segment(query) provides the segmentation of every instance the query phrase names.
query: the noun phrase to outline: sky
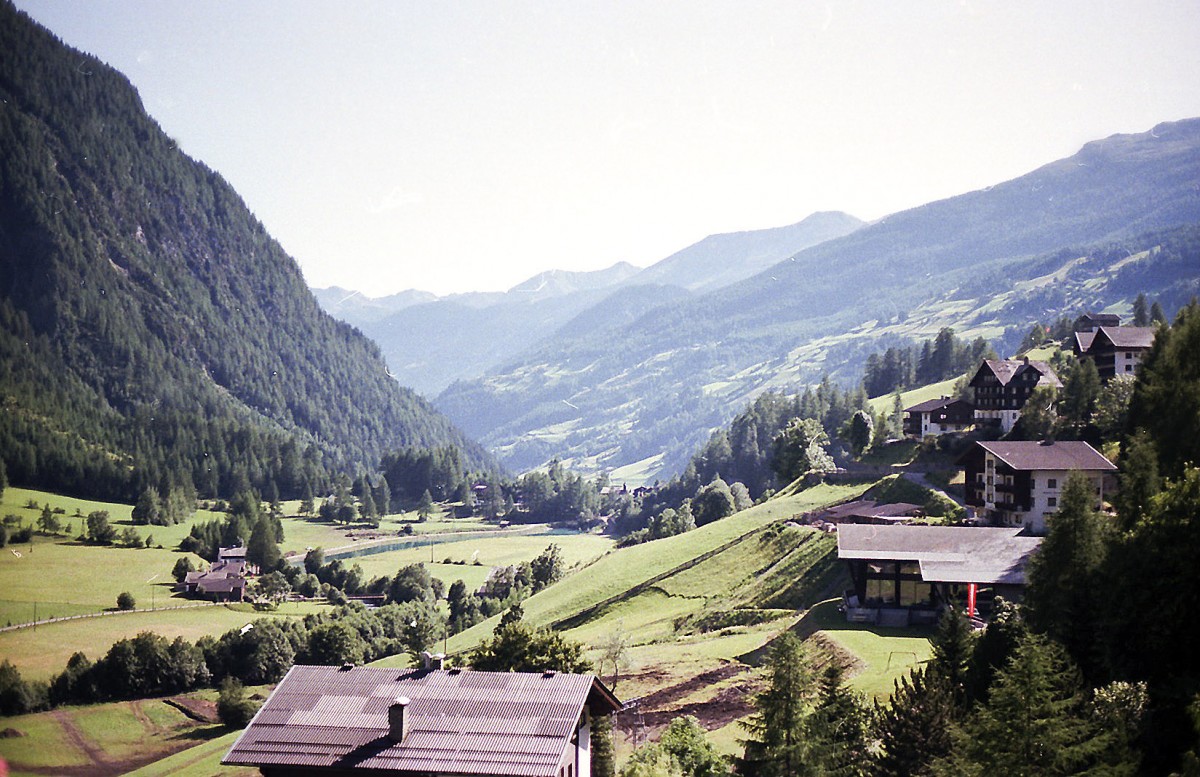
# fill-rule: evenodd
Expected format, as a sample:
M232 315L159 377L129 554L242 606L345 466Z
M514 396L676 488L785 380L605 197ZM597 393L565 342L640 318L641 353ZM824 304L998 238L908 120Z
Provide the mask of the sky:
M585 0L477 2L368 1L17 0L17 5L64 40L121 70L138 89L147 110L184 151L225 176L316 287L336 285L376 297L412 288L441 293L505 290L544 270L598 270L622 260L645 267L710 234L782 226L818 211L841 210L867 220L1008 180L1076 151L1088 141L1200 115L1200 0L1087 0L754 2Z

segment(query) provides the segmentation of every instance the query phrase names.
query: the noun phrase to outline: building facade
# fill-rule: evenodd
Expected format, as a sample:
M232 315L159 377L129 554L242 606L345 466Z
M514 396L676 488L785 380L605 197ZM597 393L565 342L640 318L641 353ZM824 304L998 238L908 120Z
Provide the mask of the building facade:
M1034 534L1045 534L1050 517L1058 510L1061 493L1069 477L1076 472L1084 474L1092 482L1098 508L1115 490L1115 466L1086 442L1078 441L999 441L977 443L959 460L965 471L966 503L975 510L977 516L991 525L1022 528Z
M1049 365L1044 362L1025 359L1007 360L984 360L970 382L974 397L974 420L978 426L994 426L1006 433L1012 430L1020 416L1020 412L1036 387L1043 386L1062 387L1062 383Z
M967 431L974 426L974 406L968 401L944 397L920 403L904 410L903 431L905 435L920 438L950 433Z

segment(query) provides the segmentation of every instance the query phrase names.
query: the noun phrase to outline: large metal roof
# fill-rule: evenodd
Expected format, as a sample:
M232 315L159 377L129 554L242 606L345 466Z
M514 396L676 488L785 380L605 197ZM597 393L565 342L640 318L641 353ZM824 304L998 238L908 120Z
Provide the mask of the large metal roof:
M587 703L597 712L610 713L621 706L614 696L592 675L483 672L464 670L411 670L294 666L223 759L224 764L379 769L396 772L551 777L558 767ZM405 737L398 743L389 738L388 709L398 697L407 697Z
M838 527L838 552L841 559L884 561L907 561L919 563L922 577L926 582L943 582L1005 584L1023 584L1025 564L1040 543L1042 538L1019 536L1022 528L961 527L943 526L907 526L843 524Z

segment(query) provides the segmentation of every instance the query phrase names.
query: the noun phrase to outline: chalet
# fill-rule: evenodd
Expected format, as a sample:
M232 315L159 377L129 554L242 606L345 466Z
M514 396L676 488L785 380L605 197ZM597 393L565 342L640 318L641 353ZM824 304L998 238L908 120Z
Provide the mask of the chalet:
M997 528L941 526L881 526L849 524L838 527L838 557L847 563L854 588L844 594L848 620L894 626L935 623L944 607L967 601L971 610L981 589L983 602L997 594L1017 601L1023 596L1026 563L1042 539L1022 536L1020 528Z
M1092 359L1102 380L1107 381L1119 375L1127 375L1132 376L1152 346L1157 329L1156 327L1101 327L1093 333L1077 333L1075 350L1079 356ZM1086 341L1079 336L1089 334Z
M1086 313L1077 319L1074 327L1077 332L1094 332L1101 327L1113 327L1120 326L1121 319L1119 315L1115 314L1106 314L1102 313L1098 314Z
M263 775L395 776L470 775L540 777L589 777L591 773L591 720L622 708L615 696L594 676L549 672L539 673L488 672L454 669L382 669L350 666L293 666L222 760L223 764L258 767Z
M206 570L189 572L178 586L178 590L188 595L212 599L214 601L241 601L244 597L248 568L245 546L218 549L218 559Z
M904 410L903 431L905 435L919 438L969 430L974 424L974 405L963 400L942 397L920 403Z
M1058 508L1058 500L1069 476L1074 472L1082 472L1093 482L1099 507L1105 495L1115 490L1115 466L1088 443L1080 441L998 441L976 443L958 462L965 467L966 503L992 525L1021 527L1035 534L1044 534L1048 519Z
M974 392L974 416L977 426L997 426L1005 433L1011 431L1032 391L1039 386L1050 386L1061 388L1062 384L1050 366L1044 362L1025 359L1009 360L984 360L969 384Z

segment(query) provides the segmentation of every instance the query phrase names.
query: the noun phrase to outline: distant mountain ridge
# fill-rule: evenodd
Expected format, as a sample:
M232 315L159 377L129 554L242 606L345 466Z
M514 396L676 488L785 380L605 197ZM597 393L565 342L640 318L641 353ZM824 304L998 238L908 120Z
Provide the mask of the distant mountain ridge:
M439 396L436 405L519 469L536 466L551 456L561 456L583 469L610 469L655 460L659 468L679 464L709 433L759 391L814 382L824 373L847 375L885 339L933 335L904 323L913 312L929 304L957 312L947 317L930 313L930 319L967 324L992 337L1018 322L969 315L972 305L984 306L1012 289L1050 255L1128 241L1139 251L1153 247L1137 243L1140 235L1200 222L1200 118L1158 125L1152 131L1089 143L1077 154L1005 183L905 211L801 251L753 277L720 289L648 309L635 321L584 335L548 339L503 369L452 386ZM1040 287L1030 287L1028 295L1042 298Z
M382 453L405 446L460 446L472 468L495 467L494 460L425 401L390 378L376 345L320 310L296 266L221 176L183 154L148 115L127 79L95 58L67 47L7 2L0 2L0 238L0 452L12 481L83 495L132 499L144 488L197 490L203 496L227 496L246 487L289 498L328 488L334 472L375 471Z
M456 380L477 378L549 338L572 333L586 322L595 327L610 327L637 314L628 298L637 298L642 308L679 300L696 291L714 290L745 279L802 249L855 230L864 223L842 212L816 213L798 223L785 227L712 235L643 270L623 262L598 271L577 272L552 270L540 273L502 293L468 293L428 299L425 292L409 291L376 300L338 288L313 290L325 310L360 329L379 344L395 376L402 383L433 396Z

